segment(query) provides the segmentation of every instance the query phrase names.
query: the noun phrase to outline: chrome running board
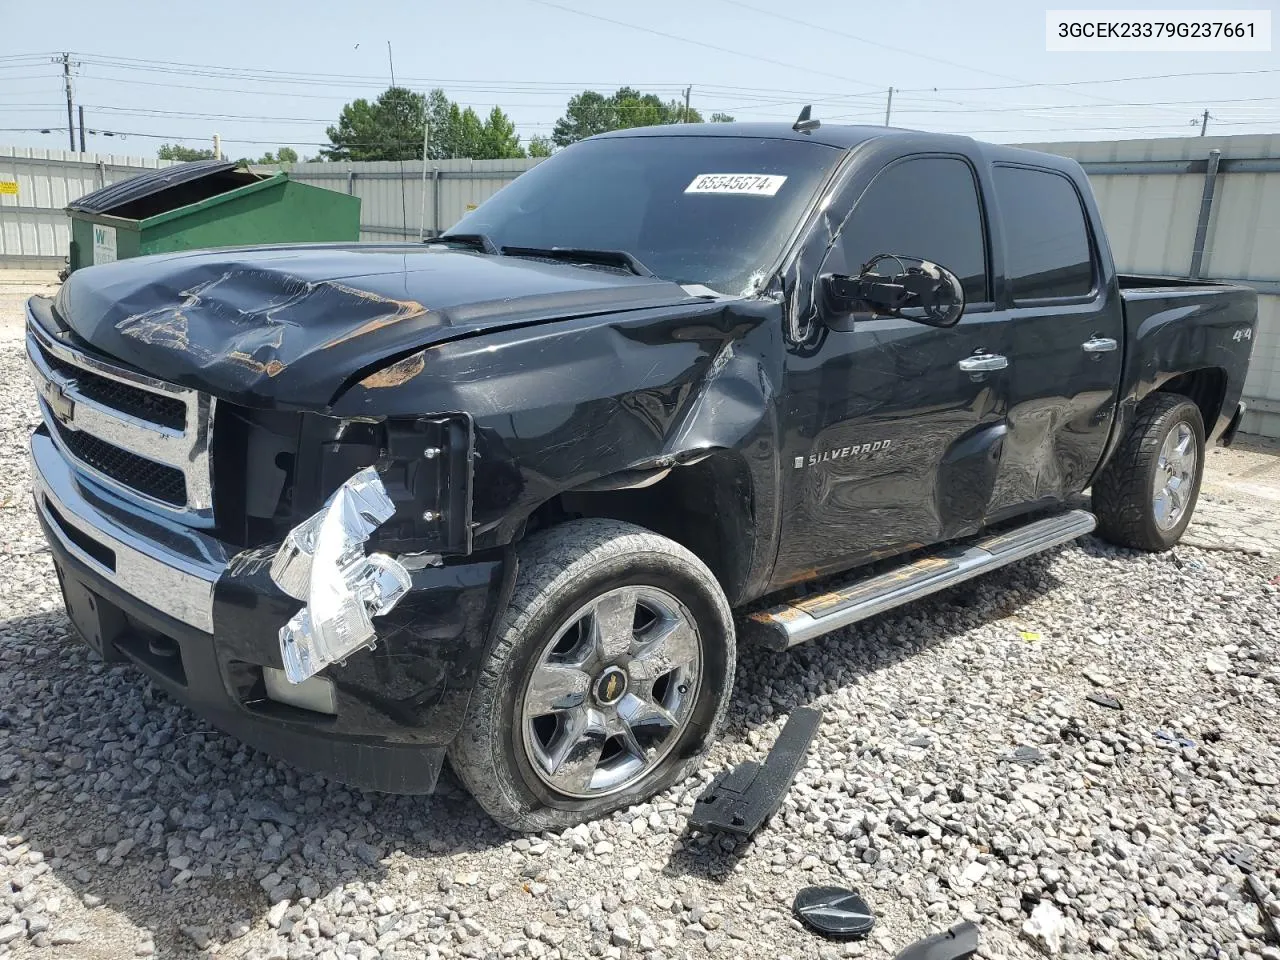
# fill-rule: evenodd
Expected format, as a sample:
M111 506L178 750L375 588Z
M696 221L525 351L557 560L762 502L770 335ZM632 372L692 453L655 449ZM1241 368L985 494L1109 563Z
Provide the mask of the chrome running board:
M747 620L747 636L775 650L786 649L1062 544L1091 532L1096 527L1096 518L1085 510L1072 510L1065 513L1033 521L995 535L989 535L966 544L952 546L880 574L855 581L844 587L751 614Z

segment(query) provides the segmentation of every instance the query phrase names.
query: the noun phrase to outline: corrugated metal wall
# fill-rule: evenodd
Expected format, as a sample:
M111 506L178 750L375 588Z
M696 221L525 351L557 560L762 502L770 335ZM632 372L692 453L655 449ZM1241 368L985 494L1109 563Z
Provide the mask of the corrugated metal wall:
M61 268L67 255L70 241L69 220L64 211L67 203L106 184L125 179L145 170L169 165L170 161L107 154L81 153L33 148L0 148L0 184L17 184L17 194L11 193L12 187L0 186L0 267Z
M1280 135L1028 144L1034 148L1075 158L1087 166L1121 271L1189 276L1206 180L1205 161L1211 150L1218 150L1224 163L1216 180L1200 273L1205 278L1244 280L1261 291L1259 329L1245 391L1251 409L1244 431L1280 437L1280 170L1242 171L1239 162L1280 160ZM466 211L536 164L537 160L449 160L428 162L424 184L422 162L304 163L289 168L295 179L362 198L361 239L381 242L432 234L450 228ZM67 202L102 185L166 162L139 158L0 147L0 181L18 181L17 197L0 193L0 265L61 266L68 248L68 221L62 210Z
M462 160L428 161L425 176L422 161L391 161L348 163L301 163L290 166L290 176L298 181L357 195L362 199L361 234L363 240L382 241L419 237L420 227L426 237L447 229L472 208L539 161L531 159L499 160Z
M1244 432L1280 438L1280 170L1252 172L1240 161L1280 159L1280 136L1193 137L1146 140L1025 144L1032 148L1074 158L1085 165L1098 200L1114 256L1122 272L1191 276L1193 252L1206 182L1206 171L1197 163L1195 172L1178 172L1186 167L1169 161L1207 161L1211 150L1218 150L1222 162L1215 183L1199 275L1208 279L1243 280L1259 290L1259 324L1244 396L1251 409L1242 426Z

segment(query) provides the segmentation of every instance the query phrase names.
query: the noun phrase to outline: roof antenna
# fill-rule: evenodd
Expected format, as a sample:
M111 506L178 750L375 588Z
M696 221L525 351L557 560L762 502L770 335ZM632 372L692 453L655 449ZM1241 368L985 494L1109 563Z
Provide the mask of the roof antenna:
M820 127L822 121L815 119L811 119L811 105L805 105L800 112L799 117L793 125L793 130L797 132L802 132L808 134Z

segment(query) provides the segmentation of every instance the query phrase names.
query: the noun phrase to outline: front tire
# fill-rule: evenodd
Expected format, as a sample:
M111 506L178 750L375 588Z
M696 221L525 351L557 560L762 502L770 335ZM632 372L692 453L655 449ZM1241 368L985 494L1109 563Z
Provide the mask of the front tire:
M735 663L734 625L728 602L713 575L698 558L675 542L629 523L596 519L572 521L535 535L520 546L518 579L449 758L454 771L485 811L500 823L520 831L560 830L642 801L686 777L700 765L722 723L730 699Z
M1100 536L1116 545L1152 552L1169 550L1179 541L1190 521L1198 499L1205 459L1205 433L1201 412L1195 403L1177 394L1157 393L1144 400L1120 445L1093 485L1092 498Z

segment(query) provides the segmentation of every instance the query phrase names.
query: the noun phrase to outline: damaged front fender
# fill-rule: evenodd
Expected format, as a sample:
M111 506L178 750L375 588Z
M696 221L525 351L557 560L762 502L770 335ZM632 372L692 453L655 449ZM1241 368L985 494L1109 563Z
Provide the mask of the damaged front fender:
M383 553L364 554L364 544L376 529L396 512L374 467L360 470L333 494L322 509L292 530L271 562L270 577L285 593L304 602L304 607L278 632L285 674L290 682L297 684L364 647L372 648L377 638L371 618L390 612L410 590L411 576L403 564Z

